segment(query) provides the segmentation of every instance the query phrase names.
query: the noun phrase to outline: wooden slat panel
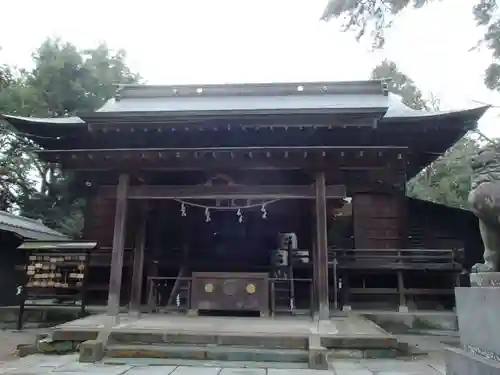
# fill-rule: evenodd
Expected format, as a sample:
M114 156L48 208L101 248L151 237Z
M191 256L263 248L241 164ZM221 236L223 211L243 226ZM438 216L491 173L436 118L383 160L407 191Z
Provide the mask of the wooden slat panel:
M396 195L384 194L356 194L353 200L353 211L355 246L357 248L381 249L398 248L403 247L404 237L404 226L406 213L404 207L404 199Z

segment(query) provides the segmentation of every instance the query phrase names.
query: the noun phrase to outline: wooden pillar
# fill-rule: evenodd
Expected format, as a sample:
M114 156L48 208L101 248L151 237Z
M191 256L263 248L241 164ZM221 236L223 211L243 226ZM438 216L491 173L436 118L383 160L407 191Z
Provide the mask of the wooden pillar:
M140 222L137 231L135 240L134 253L133 269L130 301L129 312L129 316L136 317L140 317L144 272L144 258L146 241L148 210L147 201L141 203Z
M406 312L408 311L405 294L404 278L403 273L402 271L398 271L397 274L398 285L399 303L399 311L402 312Z
M120 174L117 188L116 209L115 214L111 265L107 311L107 315L113 317L115 323L118 323L119 319L118 317L120 304L120 294L122 279L123 260L124 256L125 235L127 214L127 208L128 204L127 199L127 194L129 182L129 175L125 174Z
M316 189L316 227L317 233L316 250L317 260L314 265L317 267L316 276L316 290L318 302L319 320L328 319L330 315L329 310L328 274L328 254L327 231L326 194L326 184L324 172L319 172L316 176L316 181L315 185Z
M310 289L312 292L311 300L312 304L312 315L316 317L319 313L319 305L317 295L317 271L318 267L317 238L317 227L315 218L316 216L316 206L315 201L311 206L310 212L311 216L312 230L312 242L311 240L312 249L310 253L310 257L313 265L312 288Z
M352 307L351 308L350 293L350 281L349 276L346 272L342 277L341 282L342 280L342 289L341 287L342 293L342 311L351 311Z

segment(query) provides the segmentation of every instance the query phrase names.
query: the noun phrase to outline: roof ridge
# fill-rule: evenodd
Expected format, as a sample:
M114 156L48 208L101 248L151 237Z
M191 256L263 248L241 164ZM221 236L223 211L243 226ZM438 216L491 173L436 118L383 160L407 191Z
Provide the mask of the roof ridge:
M387 84L382 80L364 80L362 81L314 81L267 83L243 83L221 84L192 84L170 85L154 85L126 84L118 85L115 96L117 101L127 98L183 97L187 97L198 96L202 97L213 96L261 96L284 95L319 95L340 94L347 95L351 94L355 95L366 94L387 96Z

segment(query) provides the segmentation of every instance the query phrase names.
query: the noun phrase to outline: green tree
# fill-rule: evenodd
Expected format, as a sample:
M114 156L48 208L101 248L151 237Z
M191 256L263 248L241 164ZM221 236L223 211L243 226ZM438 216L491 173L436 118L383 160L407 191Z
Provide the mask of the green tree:
M472 171L470 164L470 160L483 146L476 140L467 134L454 145L442 156L428 166L407 184L407 195L454 207L464 208L468 208L468 195L470 191Z
M42 98L48 111L48 115L55 116L62 116L73 115L78 111L93 111L98 108L108 99L113 96L116 89L115 85L121 83L125 84L132 83L137 83L140 79L139 75L132 73L125 63L126 54L123 50L113 53L105 44L101 44L97 48L81 51L70 43L64 43L58 39L47 39L33 55L35 63L35 68L29 75L28 82L31 87L35 88Z
M481 146L475 139L466 135L448 150L444 155L439 157L411 180L407 183L407 192L408 196L456 207L467 208L467 200L470 189L470 183L472 172L469 161L473 155L477 153ZM411 108L418 110L438 110L438 100L432 96L427 101L412 79L399 70L394 62L385 60L372 70L372 79L387 79L389 92L400 96L404 104Z
M388 60L384 60L373 69L371 77L373 79L386 79L389 91L400 96L404 104L413 109L420 110L429 110L429 103L423 99L422 93L418 88L413 80L400 71L395 63Z
M0 112L25 116L52 117L73 115L80 111L94 111L115 94L116 84L140 82L140 76L132 72L125 63L126 53L122 50L113 53L104 43L93 49L81 51L70 43L66 43L58 39L48 39L33 53L34 67L31 71L22 70L16 71L7 67L1 70L2 84L0 88ZM12 210L17 209L25 216L43 220L47 225L70 235L78 235L83 225L82 209L85 204L85 200L74 193L73 176L69 173L63 173L56 165L44 162L38 159L35 152L38 147L36 143L27 139L23 134L15 133L4 123L0 129L0 146L3 154L0 160L0 174L5 184L0 187L6 198L0 197L1 208Z
M351 30L355 31L357 40L365 36L371 37L375 48L383 47L385 41L384 30L392 24L393 17L402 10L410 6L419 8L434 0L329 0L329 1L320 19L327 21L334 18L343 20L343 31ZM500 9L498 0L478 0L472 11L478 24L486 29L482 41L492 51L492 62L485 72L485 83L488 88L500 91Z

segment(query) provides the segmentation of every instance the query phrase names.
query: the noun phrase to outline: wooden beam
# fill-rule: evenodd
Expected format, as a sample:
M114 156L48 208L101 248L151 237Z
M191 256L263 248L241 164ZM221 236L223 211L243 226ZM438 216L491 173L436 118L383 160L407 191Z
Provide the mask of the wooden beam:
M140 223L136 234L133 267L129 312L129 316L135 317L139 317L141 304L144 273L143 275L144 267L144 257L146 241L147 222L148 214L148 203L147 201L141 202Z
M107 312L108 316L112 316L116 324L118 323L118 319L120 299L120 293L122 281L122 275L124 251L127 210L128 203L127 200L127 192L129 185L129 175L125 174L120 175L118 185L116 191L116 209L115 214L111 265Z
M204 185L188 186L143 185L139 186L130 186L128 193L128 199L315 199L316 195L314 186L305 186L285 185L281 186L261 185L260 186L218 185L208 186ZM337 199L346 197L346 187L343 185L333 185L323 188L326 199ZM116 188L113 186L103 186L99 188L99 194L107 199L116 197Z
M316 275L317 279L317 295L319 307L319 320L328 320L330 315L329 308L328 275L328 254L327 231L327 224L326 201L327 196L326 191L325 172L319 172L316 176L315 189L316 187L316 207L317 251L317 262L315 262L317 269Z
M242 169L260 169L264 170L281 169L305 169L320 170L356 167L368 168L373 167L404 170L406 166L406 147L350 146L320 146L298 147L252 147L190 148L114 149L40 150L40 157L45 160L61 163L64 168L83 171L110 170L204 170L212 168L227 169L235 168Z
M370 159L368 157L357 160L317 157L313 156L299 159L290 157L278 160L274 158L266 159L254 158L242 158L226 159L220 158L200 159L186 159L150 160L130 159L126 158L117 160L113 159L105 160L96 159L80 160L61 159L53 161L61 164L64 169L82 172L121 172L125 171L137 173L144 172L195 171L204 171L211 170L215 171L235 169L242 170L278 171L293 170L304 170L313 171L326 169L330 170L378 170L382 169L403 170L407 167L404 162L389 163L385 160Z
M132 152L137 153L156 153L160 152L169 153L175 152L190 153L194 152L209 153L214 152L219 153L238 152L242 152L246 153L251 152L283 152L287 151L290 152L339 151L349 152L350 151L370 151L400 153L407 151L409 147L403 146L376 146L354 145L352 146L264 146L242 147L206 147L184 148L133 148L99 149L71 149L49 150L41 150L36 152L39 154L61 154L65 153L74 154L84 154L115 153L128 153Z

